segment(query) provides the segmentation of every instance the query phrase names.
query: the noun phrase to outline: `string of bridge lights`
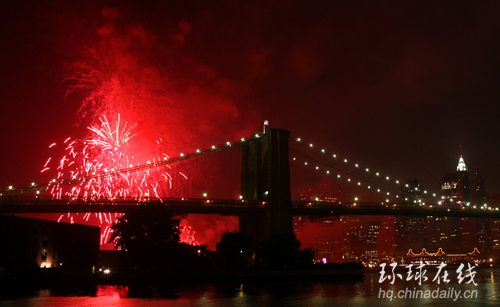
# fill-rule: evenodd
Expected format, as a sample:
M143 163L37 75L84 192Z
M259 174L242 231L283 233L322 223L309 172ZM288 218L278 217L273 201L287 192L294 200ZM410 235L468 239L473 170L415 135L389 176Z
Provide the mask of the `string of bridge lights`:
M209 149L203 149L205 150L198 149L194 152L188 154L180 153L179 156L171 158L167 157L164 157L153 158L152 162L150 160L143 164L137 164L136 166L130 165L128 167L120 169L108 171L106 170L101 173L97 173L93 172L91 175L79 177L74 177L70 179L53 179L47 183L37 184L31 181L31 185L18 188L10 186L0 194L0 196L7 192L11 193L16 192L24 193L25 192L36 191L36 194L40 194L40 191L44 189L48 189L52 186L67 186L74 185L92 180L100 179L141 171L147 171L150 169L175 163L228 149L234 146L241 146L244 142L261 137L261 134L256 134L252 137L247 139L243 138L235 142L227 142L218 146L213 144Z
M301 138L296 138L298 139L291 138L291 139L300 144L307 146L312 149L320 153L330 157L337 160L342 161L346 164L349 165L353 166L358 169L364 169L360 165L356 163L354 164L350 164L348 159L344 158L345 159L339 158L336 154L332 153L334 154L327 153L325 149L321 149L321 150L316 147L311 143L310 142L308 146L306 142L302 142ZM369 174L374 175L377 177L383 178L383 176L378 172L374 172L369 168L365 168L365 172ZM401 185L400 181L396 179L393 183L398 184L396 185ZM390 181L390 176L386 176L384 180Z
M333 178L339 179L357 186L365 188L368 190L375 191L382 194L390 198L395 198L400 200L399 195L395 194L391 194L391 191L383 190L379 188L372 188L372 185L368 185L363 185L361 181L352 180L348 175L342 176L341 174L332 172L327 169L330 166L325 166L325 169L324 169L307 161L300 161L295 156L291 159L299 164L318 171L322 172L327 175ZM359 197L355 196L353 201L360 201ZM387 198L385 202L389 203L389 199ZM373 185L381 186L379 184L374 183ZM404 201L408 201L408 198L405 198ZM395 190L400 193L403 191ZM316 201L320 201L317 198Z
M325 171L317 165L310 165L307 161L303 161L302 164L319 171L324 171L327 175L341 179L345 179L345 181L355 184L360 187L364 187L368 190L377 191L377 193L382 193L389 197L400 199L399 194L391 194L391 191L408 196L412 197L416 196L402 190L402 185L399 180L390 181L391 176L386 176L385 180L400 187L399 189L387 187L382 184L374 182L375 181L350 173L332 165L316 159L297 150L290 148L290 150L307 158L313 160L317 163L322 164L327 168L333 169L348 175L344 177L340 173L332 174L329 169ZM349 160L338 157L337 154L329 153L324 149L320 149L316 147L311 143L308 145L299 138L294 139L290 137L290 139L315 151L327 157L340 161L357 169L364 169L358 164L349 164ZM369 168L365 168L365 173L378 178L376 179L383 179L383 176L378 172L374 172ZM425 204L426 199L420 199L419 201L414 200L415 203ZM387 190L383 191L378 188L371 189L373 184ZM351 180L350 176L360 180L360 181ZM362 181L371 183L363 186ZM409 197L404 197L403 201L408 201ZM291 160L297 161L296 156ZM355 201L357 201L359 197L355 197ZM422 191L426 194L427 194L427 191ZM432 196L437 197L434 193ZM405 187L409 187L407 183ZM388 198L385 202L389 202Z
M116 176L129 173L152 169L197 157L207 154L216 152L236 146L242 145L245 141L261 137L261 134L256 134L251 138L247 139L243 138L235 142L228 142L220 146L213 145L208 149L203 150L199 149L192 153L187 154L181 153L176 157L171 158L167 157L153 159L153 162L149 161L143 164L131 165L126 168L115 170L113 169L99 173L94 172L90 175L77 178L75 177L65 180L52 179L50 182L42 184L36 184L33 181L30 186L16 188L9 186L6 192L10 192L21 191L21 193L35 190L38 195L43 188L49 189L52 186L69 186L93 180ZM309 148L321 153L334 159L341 160L336 154L328 154L325 149L319 149L313 146L313 144L309 144ZM395 191L398 193L404 193L404 191L385 187L368 179L351 174L349 176L356 177L362 181L367 181L384 188ZM386 194L387 196L399 198L399 195L393 195L388 191L382 191L377 188L377 192ZM365 168L365 172L381 178L380 174L371 172L369 168ZM341 172L348 173L326 163L320 162L331 168L336 169ZM291 139L300 144L307 146L300 138L295 139ZM359 164L352 164L355 168L360 169ZM349 164L347 159L343 159L343 163ZM399 180L396 180L394 183L400 186ZM340 174L336 174L337 178L343 178ZM346 182L351 182L351 178L346 178ZM366 189L371 189L371 185L366 185ZM356 185L363 186L359 180ZM330 174L329 169L325 173ZM387 175L386 180L391 179ZM315 170L319 170L318 165ZM306 166L308 162L304 162ZM412 195L407 193L405 194Z

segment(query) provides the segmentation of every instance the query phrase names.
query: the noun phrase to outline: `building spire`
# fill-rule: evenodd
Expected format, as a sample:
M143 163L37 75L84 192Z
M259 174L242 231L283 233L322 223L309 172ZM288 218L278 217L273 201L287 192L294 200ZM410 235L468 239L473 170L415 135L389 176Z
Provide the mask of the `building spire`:
M462 155L460 155L459 162L457 167L457 171L467 171L467 167L465 163Z

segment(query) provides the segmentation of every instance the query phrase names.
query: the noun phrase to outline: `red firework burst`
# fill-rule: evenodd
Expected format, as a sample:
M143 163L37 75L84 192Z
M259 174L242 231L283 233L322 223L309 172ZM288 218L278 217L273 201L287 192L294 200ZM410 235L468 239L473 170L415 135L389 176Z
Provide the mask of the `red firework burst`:
M68 138L63 142L65 146L65 155L60 159L56 168L57 172L57 179L47 186L47 190L55 199L64 196L88 200L111 199L126 197L139 199L145 197L154 197L161 199L158 193L160 187L167 188L172 188L172 177L168 171L161 171L157 169L129 172L124 170L140 164L136 162L129 146L130 140L136 136L135 130L138 124L129 125L126 121L123 125L119 113L115 122L111 124L105 116L99 117L100 125L87 127L91 134L86 138L81 140ZM199 245L190 226L186 226L181 229L181 242L193 245ZM120 214L102 213L96 213L95 217L101 224L105 223L109 225L116 221ZM107 225L101 235L101 244L106 243L110 229ZM69 181L74 180L78 183L69 188L60 184L64 180ZM49 157L41 172L50 170L50 163L53 159ZM83 216L83 221L87 222L92 215L86 212ZM74 224L74 216L67 213L67 218ZM66 215L61 215L57 221L61 221ZM49 148L55 147L57 143L52 143ZM188 179L185 175L180 173L183 178ZM161 160L161 157L156 157L155 159ZM163 157L169 157L163 153ZM161 142L160 138L157 142Z
M119 113L113 126L105 116L99 117L100 126L89 126L90 136L82 140L74 140L69 138L64 141L66 154L60 159L57 168L57 177L47 189L53 197L58 198L65 196L80 198L87 200L110 199L118 197L129 197L138 198L146 196L158 197L158 187L160 182L166 182L171 186L172 176L167 172L156 172L149 170L134 172L120 171L140 164L135 162L134 155L130 152L129 143L132 138L137 135L134 131L138 124L130 125L126 122L122 125ZM71 189L65 191L65 186L57 184L63 180L79 180L78 184L74 185ZM41 172L49 171L52 158L49 158ZM155 159L160 160L160 156Z

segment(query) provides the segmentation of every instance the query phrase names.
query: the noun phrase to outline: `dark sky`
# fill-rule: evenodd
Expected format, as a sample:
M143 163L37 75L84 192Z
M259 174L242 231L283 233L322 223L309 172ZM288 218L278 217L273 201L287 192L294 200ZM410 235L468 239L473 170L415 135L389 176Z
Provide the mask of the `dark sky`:
M417 177L430 191L437 191L438 182L445 173L455 172L460 153L471 170L477 165L490 195L500 192L500 131L498 123L500 87L500 1L265 1L250 4L246 1L108 1L44 1L40 2L20 1L1 7L0 91L2 99L0 142L1 146L0 187L25 185L32 181L43 181L40 171L50 154L48 145L63 140L68 136L85 137L86 125L96 121L95 114L119 110L138 123L145 136L164 137L171 155L182 149L239 139L261 129L263 119L267 119L271 127L291 130L293 136L323 147L359 164L403 180ZM84 90L81 71L75 63L84 63L97 71L100 79ZM102 95L81 109L83 100L96 91ZM112 92L122 86L120 94Z

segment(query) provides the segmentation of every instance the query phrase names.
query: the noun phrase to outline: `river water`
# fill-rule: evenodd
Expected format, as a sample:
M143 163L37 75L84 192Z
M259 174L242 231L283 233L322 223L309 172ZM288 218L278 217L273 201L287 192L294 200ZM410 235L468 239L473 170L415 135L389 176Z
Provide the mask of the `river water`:
M430 270L425 274L428 280L420 284L415 280L406 281L407 273L401 271L402 279L397 278L392 285L388 279L380 284L380 271L365 272L365 278L354 280L318 281L251 282L240 284L212 284L193 286L138 286L134 287L107 285L101 285L75 289L51 289L5 294L0 299L0 306L145 306L149 307L160 306L330 306L441 306L449 305L484 306L500 306L500 268L481 268L473 270L474 274L467 277L460 282L455 268L445 268L439 276L440 283L433 279L438 272ZM449 272L447 285L442 276L445 271Z

